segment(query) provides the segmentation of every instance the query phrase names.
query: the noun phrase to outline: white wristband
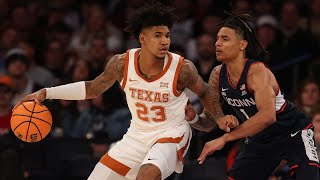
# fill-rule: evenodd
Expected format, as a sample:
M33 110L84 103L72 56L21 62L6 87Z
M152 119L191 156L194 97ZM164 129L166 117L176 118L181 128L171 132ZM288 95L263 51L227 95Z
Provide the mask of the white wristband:
M188 121L189 124L194 124L199 120L199 116L196 114L195 118L191 121Z
M78 82L64 85L48 88L44 88L46 89L46 99L54 99L73 100L84 100L86 96L86 90L85 83L84 81L80 81L82 82Z

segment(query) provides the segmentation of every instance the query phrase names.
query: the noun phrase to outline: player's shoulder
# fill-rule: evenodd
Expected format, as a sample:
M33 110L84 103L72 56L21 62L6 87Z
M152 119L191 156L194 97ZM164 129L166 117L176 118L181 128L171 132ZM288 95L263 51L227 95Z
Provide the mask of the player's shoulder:
M123 53L121 54L116 54L108 61L111 62L116 62L123 61L124 63L127 53Z
M216 66L212 69L212 73L220 73L222 66L222 64Z
M112 73L115 76L123 78L122 77L124 72L126 59L126 53L121 53L123 54L117 54L113 56L108 60L107 61L107 66L106 64L104 72L107 72L108 74Z
M196 67L192 61L188 59L184 59L182 63L181 64L181 68L179 74L179 76L189 76L187 75L192 76L198 74L198 71Z
M252 63L251 63L249 68L248 71L248 76L251 76L256 74L265 73L268 71L269 71L269 70L265 64L262 62L256 61Z

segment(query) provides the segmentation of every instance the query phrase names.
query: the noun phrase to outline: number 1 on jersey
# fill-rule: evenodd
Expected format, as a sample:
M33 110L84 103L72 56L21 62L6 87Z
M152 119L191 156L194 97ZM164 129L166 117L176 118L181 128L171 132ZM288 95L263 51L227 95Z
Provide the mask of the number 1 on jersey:
M249 119L249 117L246 113L244 109L240 109L240 110L246 118L247 119Z

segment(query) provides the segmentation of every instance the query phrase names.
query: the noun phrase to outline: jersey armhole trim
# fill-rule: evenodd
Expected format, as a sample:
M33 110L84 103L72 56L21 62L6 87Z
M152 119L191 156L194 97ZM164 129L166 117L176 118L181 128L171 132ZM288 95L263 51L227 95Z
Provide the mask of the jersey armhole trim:
M125 61L124 72L122 84L121 86L123 90L125 88L128 76L128 72L129 58L129 54L130 50L127 50L125 57Z
M176 97L180 96L181 92L178 91L177 88L178 79L182 65L183 61L184 61L184 57L181 56L179 59L179 61L175 72L173 84L173 92Z

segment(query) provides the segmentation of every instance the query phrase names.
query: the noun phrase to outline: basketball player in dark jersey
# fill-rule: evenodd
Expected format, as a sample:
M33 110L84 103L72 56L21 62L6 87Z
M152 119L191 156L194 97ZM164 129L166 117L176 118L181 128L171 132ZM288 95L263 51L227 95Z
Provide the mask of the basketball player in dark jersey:
M232 108L237 115L241 125L220 137L211 141L206 143L198 160L201 165L207 156L218 150L222 149L226 143L232 141L242 138L247 138L246 142L236 159L228 175L229 180L267 180L270 176L281 160L287 160L291 171L291 175L300 180L319 180L319 161L314 143L313 131L311 120L305 114L298 112L296 107L290 102L284 99L279 86L273 73L261 62L254 61L264 52L259 44L251 27L246 21L248 15L229 14L229 17L222 22L222 27L217 34L216 49L216 58L223 63L212 71L209 81L210 86L215 90L214 98L216 102L216 106L219 106L219 98L223 98L225 102ZM200 119L192 126L201 129L202 122L210 119L218 120L224 114L217 107L215 117L210 117L209 113L205 112L204 115L196 116ZM194 115L189 117L191 120Z

